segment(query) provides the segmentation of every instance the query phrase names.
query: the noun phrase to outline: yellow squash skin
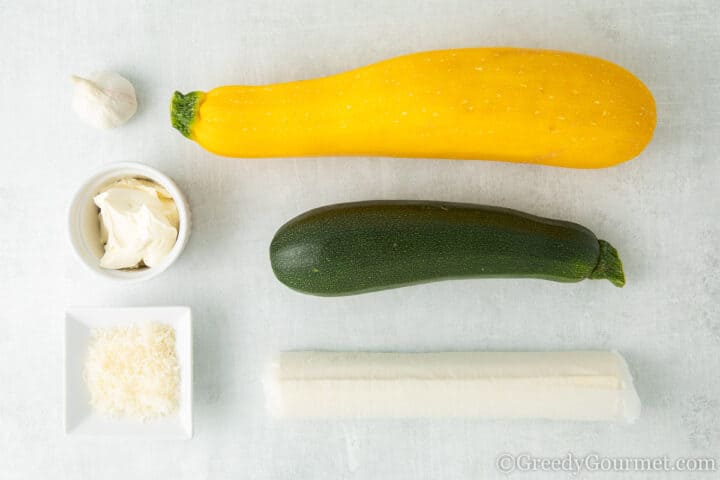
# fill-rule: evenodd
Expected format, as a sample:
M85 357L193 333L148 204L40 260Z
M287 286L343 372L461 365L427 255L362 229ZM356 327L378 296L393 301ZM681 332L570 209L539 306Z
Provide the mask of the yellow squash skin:
M627 70L601 59L573 53L509 48L473 48L425 52L402 56L324 78L260 86L229 86L183 95L176 92L172 107L173 125L212 153L234 157L269 157L347 155L501 160L577 168L607 167L636 157L651 140L656 122L655 102L647 87Z

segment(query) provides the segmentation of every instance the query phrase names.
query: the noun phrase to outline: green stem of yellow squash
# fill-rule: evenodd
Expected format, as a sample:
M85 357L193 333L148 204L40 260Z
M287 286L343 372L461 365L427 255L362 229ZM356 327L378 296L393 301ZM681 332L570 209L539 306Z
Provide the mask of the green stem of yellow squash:
M185 94L174 92L170 107L170 113L172 126L182 133L186 138L193 139L191 131L192 125L197 117L200 105L205 97L205 93L200 91L196 91Z

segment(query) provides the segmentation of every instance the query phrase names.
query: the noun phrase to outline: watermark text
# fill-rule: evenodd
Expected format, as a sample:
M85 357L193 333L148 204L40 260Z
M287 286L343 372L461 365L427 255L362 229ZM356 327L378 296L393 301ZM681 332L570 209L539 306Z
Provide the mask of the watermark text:
M504 453L496 456L496 468L503 474L530 472L564 472L576 475L582 472L638 472L642 471L653 472L716 472L720 466L720 459L703 457L692 457L672 458L667 456L653 457L613 457L592 453L583 456L570 453L560 457L540 457L527 453L516 454Z

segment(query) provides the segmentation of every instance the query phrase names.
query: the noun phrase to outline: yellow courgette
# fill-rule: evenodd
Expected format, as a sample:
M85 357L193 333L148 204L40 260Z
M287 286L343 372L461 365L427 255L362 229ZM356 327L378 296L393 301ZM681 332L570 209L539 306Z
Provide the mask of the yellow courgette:
M651 140L656 122L655 99L643 83L625 69L601 59L573 53L509 48L475 48L415 53L323 78L260 86L224 86L207 92L175 93L171 107L172 125L211 152L231 157L266 157L336 155L369 155L463 159L484 159L533 163L576 168L596 168L610 166L637 156Z

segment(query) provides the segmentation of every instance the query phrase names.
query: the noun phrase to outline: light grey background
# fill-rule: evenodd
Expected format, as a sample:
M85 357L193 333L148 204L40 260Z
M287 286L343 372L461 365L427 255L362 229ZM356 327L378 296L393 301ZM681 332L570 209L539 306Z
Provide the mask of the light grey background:
M720 311L719 242L720 16L715 1L278 1L50 2L1 0L0 208L0 478L202 479L206 478L421 479L476 479L496 477L495 457L502 452L555 456L596 452L608 456L720 456ZM578 51L615 61L638 75L654 92L659 113L655 140L637 160L606 170L584 171L487 162L353 158L246 160L216 158L169 128L168 101L173 90L209 89L223 84L276 82L328 74L396 55L426 49L495 45L538 47ZM598 280L568 285L526 280L485 280L445 282L349 298L316 298L292 292L273 279L266 250L280 224L304 210L330 203L375 198L439 199L501 205L582 223L613 243L621 252L629 282L623 290ZM273 423L264 416L260 379L265 364L277 350L295 348L394 350L500 350L619 349L630 363L645 408L640 422L632 426L534 421L413 420ZM195 438L189 442L87 441L64 438L62 431L62 317L68 305L120 306L190 304L195 314ZM113 161L142 161L172 176L190 197L194 220L192 238L179 263L158 278L140 285L120 287L98 281L75 260L66 237L66 208L76 187L97 167ZM118 131L95 131L77 121L70 109L70 74L113 68L134 81L141 102L137 117Z

